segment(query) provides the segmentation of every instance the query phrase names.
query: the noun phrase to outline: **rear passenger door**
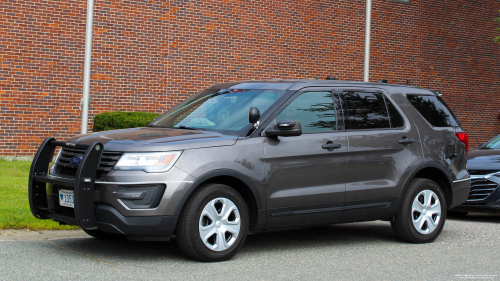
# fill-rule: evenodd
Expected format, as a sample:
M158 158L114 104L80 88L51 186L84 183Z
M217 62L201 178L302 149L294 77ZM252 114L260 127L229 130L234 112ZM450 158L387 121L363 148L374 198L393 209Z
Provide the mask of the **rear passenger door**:
M390 216L393 212L403 184L401 179L410 166L421 162L421 147L418 132L411 119L405 117L385 90L377 89L341 88L340 90L343 101L343 106L347 136L349 144L346 174L346 190L345 207L342 221L358 221L381 218L385 215Z

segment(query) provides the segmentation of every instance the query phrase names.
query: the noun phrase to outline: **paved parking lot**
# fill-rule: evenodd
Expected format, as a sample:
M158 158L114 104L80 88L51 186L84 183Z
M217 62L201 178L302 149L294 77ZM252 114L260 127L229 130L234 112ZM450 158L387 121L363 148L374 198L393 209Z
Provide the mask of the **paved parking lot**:
M388 222L357 223L268 232L249 236L242 250L230 261L218 263L203 263L191 260L184 256L175 242L135 242L126 240L106 242L87 237L81 231L67 234L40 233L18 234L3 232L0 236L0 280L65 280L69 279L136 280L332 280L454 280L476 279L500 280L500 217L476 214L462 219L448 219L443 232L436 242L429 244L408 244L396 240Z

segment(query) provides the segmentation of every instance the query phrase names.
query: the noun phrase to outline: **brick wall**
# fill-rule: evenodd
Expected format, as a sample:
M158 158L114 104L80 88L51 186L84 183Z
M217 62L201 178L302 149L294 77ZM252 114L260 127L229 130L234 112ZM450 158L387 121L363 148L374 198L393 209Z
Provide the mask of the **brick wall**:
M243 79L335 77L345 80L362 80L363 72L365 0L270 1L266 0L184 1L95 1L91 86L90 120L97 113L114 110L163 112L193 93L216 83ZM472 145L476 145L500 133L500 101L494 97L500 92L500 44L494 43L495 27L493 20L500 8L500 0L469 1L465 0L423 1L413 0L411 5L394 3L386 0L373 2L371 81L387 78L390 83L404 83L410 78L413 85L440 90L469 133ZM86 10L86 1L76 0L45 1L41 0L5 0L0 3L0 155L33 155L40 142L47 136L63 139L80 132L80 114L79 107L82 90Z

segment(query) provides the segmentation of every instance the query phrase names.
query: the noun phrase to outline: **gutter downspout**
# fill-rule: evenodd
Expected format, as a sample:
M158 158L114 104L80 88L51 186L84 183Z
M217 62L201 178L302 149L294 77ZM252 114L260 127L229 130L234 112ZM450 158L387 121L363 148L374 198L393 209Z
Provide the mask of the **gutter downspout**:
M365 39L365 45L364 66L364 77L363 81L365 82L369 82L369 72L370 52L370 48L371 18L371 0L367 0L366 11L366 18Z
M84 71L83 96L81 102L81 108L82 112L81 117L81 134L87 134L88 122L89 98L90 71L91 67L91 54L92 42L93 20L94 4L94 0L87 0L87 14L86 35L85 48Z

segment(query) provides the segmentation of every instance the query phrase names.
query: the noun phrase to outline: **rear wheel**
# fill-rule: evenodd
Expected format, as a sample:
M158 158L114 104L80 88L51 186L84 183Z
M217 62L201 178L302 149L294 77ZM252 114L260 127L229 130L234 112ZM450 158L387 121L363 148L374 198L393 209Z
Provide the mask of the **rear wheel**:
M219 184L208 184L201 187L187 202L179 218L176 233L177 240L180 247L185 254L195 259L212 262L228 260L236 254L242 246L246 238L248 227L248 211L244 201L240 195L233 189L225 185Z
M426 179L417 178L412 181L406 193L403 198L400 208L391 225L397 237L404 241L416 243L428 243L434 241L439 235L444 227L446 215L446 203L444 195L439 186L433 181Z

